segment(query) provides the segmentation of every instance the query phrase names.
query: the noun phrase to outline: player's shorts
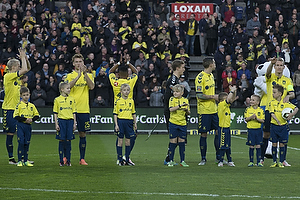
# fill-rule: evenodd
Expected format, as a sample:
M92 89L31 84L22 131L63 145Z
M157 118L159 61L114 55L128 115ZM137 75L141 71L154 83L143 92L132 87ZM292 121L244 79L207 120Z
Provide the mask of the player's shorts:
M270 127L271 132L270 137L270 141L273 143L278 143L276 142L283 143L287 143L288 141L288 128L286 124L281 126L277 125L271 124L271 129Z
M17 124L17 120L14 118L13 117L14 110L2 110L3 114L3 132L6 133L15 133L16 131Z
M265 120L263 124L263 131L266 132L270 132L271 119L271 115L267 109L265 112Z
M129 139L133 137L135 137L135 132L133 128L133 120L125 119L117 119L118 124L119 128L119 130L118 137L120 138L124 138L125 135L125 138Z
M261 128L257 128L259 129L248 129L247 132L247 140L246 145L252 146L257 145L262 145L263 136L263 132Z
M215 114L198 114L198 132L201 133L205 133L211 130L218 130L219 125L219 121L217 113L213 113Z
M171 139L177 138L178 137L182 139L186 139L187 130L187 126L185 125L183 126L174 124L170 122L169 121L169 126L170 130L169 137Z
M32 129L30 124L23 123L21 122L17 122L17 133L18 143L23 144L30 144L31 137L31 133Z
M231 146L231 139L230 128L228 127L229 128L218 127L219 142L220 148L218 149L229 149Z
M88 113L78 113L76 114L77 126L78 132L83 132L90 131L91 129L90 118L90 114Z
M73 130L74 120L72 119L58 119L58 122L60 129L61 130L56 133L56 139L61 140L71 140L75 139L74 133Z

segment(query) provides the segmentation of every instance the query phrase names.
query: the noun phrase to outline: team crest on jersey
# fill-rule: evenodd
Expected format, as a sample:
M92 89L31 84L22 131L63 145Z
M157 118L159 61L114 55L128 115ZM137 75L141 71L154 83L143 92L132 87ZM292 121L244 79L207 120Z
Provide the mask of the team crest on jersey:
M70 105L72 105L72 101L70 101Z
M29 108L32 110L30 111L33 111L33 107Z
M197 86L197 91L202 91L202 86Z
M285 79L284 81L283 79L282 84L285 85L286 83Z
M18 84L17 80L16 82L15 80L14 85L17 86Z
M118 82L114 82L114 86L118 86Z
M131 107L131 103L129 103L129 107Z
M280 107L283 109L284 105L282 104Z
M262 115L261 114L261 112L258 112L258 116Z

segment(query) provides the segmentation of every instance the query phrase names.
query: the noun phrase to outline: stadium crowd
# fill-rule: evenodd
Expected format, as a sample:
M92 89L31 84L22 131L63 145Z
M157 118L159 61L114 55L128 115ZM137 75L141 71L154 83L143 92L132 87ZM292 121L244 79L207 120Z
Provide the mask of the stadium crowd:
M81 53L88 71L94 75L95 88L90 91L90 105L97 107L113 106L113 93L108 76L108 72L120 59L123 52L130 56L130 63L135 66L138 72L138 82L134 90L135 102L137 106L162 106L166 81L171 72L171 61L178 59L185 61L187 69L189 65L189 56L194 56L194 48L199 46L202 56L214 56L216 63L217 87L218 91L228 91L229 86L237 85L238 91L236 105L242 106L249 103L249 98L253 91L253 81L256 76L255 68L273 57L282 57L290 70L293 79L296 95L300 94L300 1L293 0L273 1L244 0L246 6L245 11L245 18L241 17L238 9L237 2L231 0L197 1L181 1L192 3L214 3L220 7L220 13L204 14L202 19L198 23L192 13L187 21L180 21L180 17L169 11L168 4L172 2L160 0L151 2L143 0L123 0L67 1L66 6L56 7L54 1L44 0L37 1L25 0L3 0L0 4L0 48L4 50L0 52L0 79L2 84L7 61L16 57L16 52L19 47L25 48L32 69L21 78L22 85L27 86L31 92L31 101L37 106L53 105L53 101L59 94L58 85L73 68L71 59L74 54ZM181 82L188 88L188 69L181 78ZM195 36L199 34L200 43L195 44ZM129 68L129 75L132 73Z

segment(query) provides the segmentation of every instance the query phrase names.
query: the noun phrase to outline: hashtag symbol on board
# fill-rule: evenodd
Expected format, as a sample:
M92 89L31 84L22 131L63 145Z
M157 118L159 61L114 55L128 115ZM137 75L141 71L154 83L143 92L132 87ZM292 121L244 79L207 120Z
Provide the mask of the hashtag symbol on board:
M237 124L244 122L243 121L243 116L239 115L237 118Z

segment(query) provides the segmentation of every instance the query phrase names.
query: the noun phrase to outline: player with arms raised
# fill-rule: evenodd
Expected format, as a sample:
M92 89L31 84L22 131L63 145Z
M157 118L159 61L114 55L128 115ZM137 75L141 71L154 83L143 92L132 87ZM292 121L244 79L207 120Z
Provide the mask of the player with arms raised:
M16 130L17 120L13 118L13 114L16 107L20 100L20 77L29 71L31 68L30 64L25 53L25 49L19 49L19 56L21 60L22 65L20 67L20 61L16 59L12 59L8 61L7 65L8 71L4 76L3 82L5 94L4 101L2 105L3 117L3 132L7 134L6 142L6 146L9 158L9 164L17 164L14 158L13 153L13 137Z
M83 62L84 58L81 54L75 54L72 58L72 62L74 67L74 71L68 74L66 78L66 82L70 83L71 90L70 95L75 99L77 108L77 116L76 114L77 127L80 139L79 144L80 156L80 160L79 165L88 165L85 160L86 140L86 131L91 131L90 122L90 118L89 95L89 90L94 89L94 79L93 74L87 73L87 69Z
M215 83L213 73L211 72L215 70L216 66L215 62L213 58L205 58L203 61L204 71L200 72L197 76L195 80L195 84L197 101L198 125L198 131L201 135L199 145L200 145L200 149L202 160L198 165L205 165L207 160L206 161L207 143L207 132L211 130L215 130L215 135L214 144L216 151L216 158L218 163L220 159L218 148L219 150L218 131L219 120L218 118L216 101L218 101L218 95L215 95Z

